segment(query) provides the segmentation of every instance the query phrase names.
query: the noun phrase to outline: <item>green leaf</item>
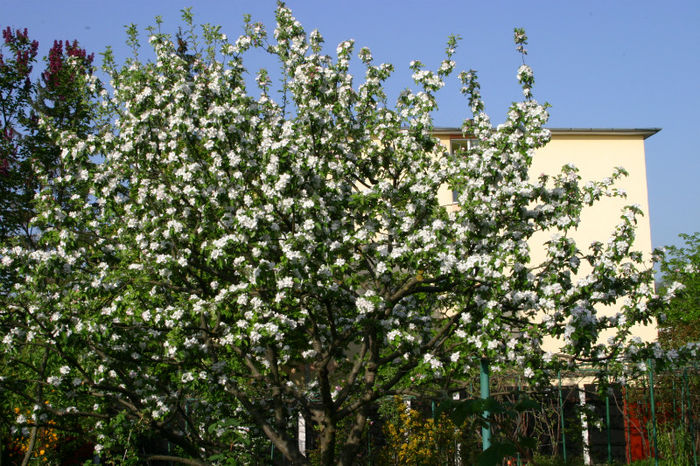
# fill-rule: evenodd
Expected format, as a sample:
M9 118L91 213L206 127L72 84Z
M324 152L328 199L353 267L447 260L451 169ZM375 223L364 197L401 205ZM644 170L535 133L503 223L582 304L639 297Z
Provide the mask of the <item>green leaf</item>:
M527 398L523 398L518 401L514 406L515 410L519 412L530 410L540 410L540 404L532 399Z
M512 443L495 442L491 444L491 446L480 454L478 458L478 466L496 466L500 465L503 459L507 457L517 455L517 450Z

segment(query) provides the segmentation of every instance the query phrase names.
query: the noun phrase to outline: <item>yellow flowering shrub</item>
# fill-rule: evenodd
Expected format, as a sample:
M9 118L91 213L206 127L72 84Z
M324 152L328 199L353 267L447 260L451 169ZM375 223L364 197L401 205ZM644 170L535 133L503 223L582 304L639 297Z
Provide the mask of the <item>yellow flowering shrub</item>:
M444 413L436 419L423 417L417 410L409 408L401 398L396 397L394 401L398 414L394 419L387 422L384 427L386 444L381 453L382 464L390 465L437 466L468 464L468 459L472 458L477 439L466 426L458 427Z
M36 441L32 453L32 458L42 462L47 463L58 448L59 444L59 439L56 430L51 428L42 427L38 429ZM30 444L30 434L25 435L20 432L9 440L9 448L11 459L19 462L25 456ZM29 424L33 423L31 419L31 411L27 409L25 414ZM16 415L20 414L22 410L16 406L13 411ZM52 420L48 424L55 424Z

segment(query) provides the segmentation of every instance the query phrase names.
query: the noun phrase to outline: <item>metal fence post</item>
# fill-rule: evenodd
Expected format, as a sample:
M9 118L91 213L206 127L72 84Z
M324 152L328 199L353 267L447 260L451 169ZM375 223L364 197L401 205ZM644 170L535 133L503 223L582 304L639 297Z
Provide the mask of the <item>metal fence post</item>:
M652 417L652 432L653 440L654 462L655 466L659 466L658 455L658 444L657 440L656 417L654 395L654 384L653 373L654 371L652 359L648 359L647 363L649 372L650 390L651 413Z
M609 393L609 386L606 390L605 401L606 418L607 438L607 450L608 464L612 464L612 454L611 435L610 416Z
M516 462L517 466L522 466L522 461L519 450L516 455ZM520 376L521 375L517 375L517 390L520 397L521 386L520 377Z
M688 389L687 372L687 368L684 368L682 382L681 392L682 396L681 405L681 422L685 429L686 421L686 398L688 395L687 391Z
M372 466L372 460L371 439L371 420L369 417L367 420L367 446L368 462L369 466Z
M561 373L559 369L558 374L558 386L560 418L561 422L562 443L562 447L563 459L566 464L567 461L566 443L565 428L565 419L563 407L562 389ZM568 400L568 394L567 397Z
M693 449L693 454L694 466L698 466L697 447L696 449L695 433L694 418L692 410L691 402L691 398L688 384L687 371L687 367L684 371L684 381L686 385L686 390L685 390L688 402L686 412L689 420L690 436L691 442Z
M628 391L626 385L622 387L623 393L623 425L625 437L626 451L626 459L627 463L630 463L632 458L631 449L631 439L632 435L631 426L631 419L629 402L628 397Z
M672 408L673 418L677 420L677 413L676 392L676 383L675 378L673 375L671 379L672 385L672 390L671 388L672 398Z
M480 391L481 399L487 400L490 396L489 377L489 367L487 359L482 358L480 362ZM489 448L491 444L491 437L490 424L488 420L490 414L488 410L484 410L483 415L487 421L485 426L482 429L482 449L485 450Z

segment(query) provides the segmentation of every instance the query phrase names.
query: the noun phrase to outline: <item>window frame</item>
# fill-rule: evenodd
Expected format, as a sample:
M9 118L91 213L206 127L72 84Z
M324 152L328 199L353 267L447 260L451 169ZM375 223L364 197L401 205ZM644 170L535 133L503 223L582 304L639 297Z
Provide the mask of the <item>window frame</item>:
M455 152L460 148L467 151L474 148L477 144L477 140L473 138L455 138L450 140L450 154L455 156ZM459 196L459 192L455 190L452 190L452 204L454 205L459 204L458 200Z

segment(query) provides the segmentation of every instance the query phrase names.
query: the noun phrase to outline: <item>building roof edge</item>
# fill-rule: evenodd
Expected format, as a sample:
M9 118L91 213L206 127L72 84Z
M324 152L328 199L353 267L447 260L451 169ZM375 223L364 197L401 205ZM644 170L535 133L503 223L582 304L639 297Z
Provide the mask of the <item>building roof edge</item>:
M547 128L554 134L581 134L592 135L596 134L601 135L609 134L624 135L638 135L646 139L662 130L660 128L572 128ZM434 133L439 134L448 134L461 133L462 129L458 127L434 127Z

